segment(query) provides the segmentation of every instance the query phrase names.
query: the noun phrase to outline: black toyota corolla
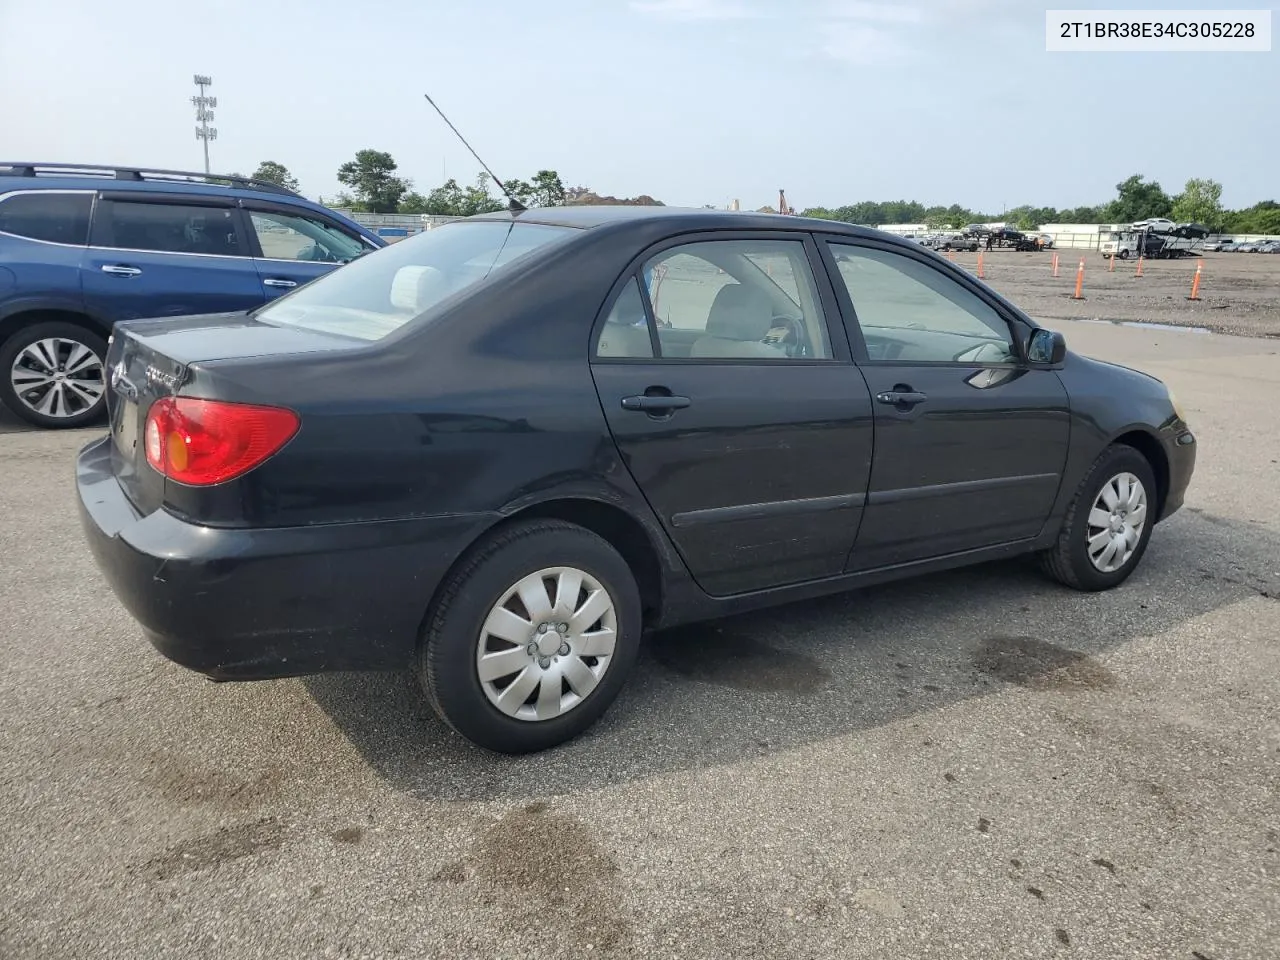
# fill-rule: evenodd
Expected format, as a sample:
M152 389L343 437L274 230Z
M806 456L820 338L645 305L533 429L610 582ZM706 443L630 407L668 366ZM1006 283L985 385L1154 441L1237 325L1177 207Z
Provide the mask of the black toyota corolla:
M1197 445L1167 388L1151 376L1079 356L988 287L934 252L874 230L794 217L656 208L575 207L498 213L457 221L373 253L251 313L132 322L118 326L108 353L110 433L80 452L77 478L84 529L104 575L155 646L174 661L218 679L266 679L332 670L415 669L442 718L475 743L508 753L546 748L582 732L609 707L632 668L642 631L1011 555L1035 553L1056 580L1085 591L1118 586L1140 562L1155 524L1181 507Z

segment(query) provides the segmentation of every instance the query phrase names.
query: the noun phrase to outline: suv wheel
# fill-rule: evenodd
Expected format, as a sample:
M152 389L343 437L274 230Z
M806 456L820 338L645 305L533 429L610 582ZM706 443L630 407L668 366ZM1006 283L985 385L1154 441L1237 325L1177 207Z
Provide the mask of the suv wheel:
M0 398L17 416L34 425L46 428L72 428L84 426L97 420L104 414L106 391L105 360L107 345L100 335L72 323L55 321L35 324L15 331L0 347Z

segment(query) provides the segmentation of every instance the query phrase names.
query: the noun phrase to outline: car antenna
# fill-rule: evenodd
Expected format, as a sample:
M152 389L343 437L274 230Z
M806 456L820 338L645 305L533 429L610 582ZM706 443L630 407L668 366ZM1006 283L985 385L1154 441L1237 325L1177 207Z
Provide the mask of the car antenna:
M509 201L508 208L511 213L518 213L528 210L525 206L515 198L505 185L484 162L429 95L424 93L426 99L493 180Z

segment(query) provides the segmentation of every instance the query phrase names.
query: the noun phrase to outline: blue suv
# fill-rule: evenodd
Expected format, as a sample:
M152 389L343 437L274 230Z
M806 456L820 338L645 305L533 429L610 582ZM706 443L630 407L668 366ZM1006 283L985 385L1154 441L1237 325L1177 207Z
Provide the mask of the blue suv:
M104 358L112 324L129 319L242 311L267 301L387 242L364 227L277 184L242 177L132 168L36 163L0 162L0 399L20 418L41 427L77 427L97 420L105 410Z

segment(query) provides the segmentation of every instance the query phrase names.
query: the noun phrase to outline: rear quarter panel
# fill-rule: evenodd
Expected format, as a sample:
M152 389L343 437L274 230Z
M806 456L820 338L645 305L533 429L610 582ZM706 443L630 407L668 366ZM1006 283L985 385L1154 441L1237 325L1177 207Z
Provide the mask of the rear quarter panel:
M61 310L83 314L85 308L81 279L81 264L84 247L45 243L0 234L0 330L6 318L31 310Z

